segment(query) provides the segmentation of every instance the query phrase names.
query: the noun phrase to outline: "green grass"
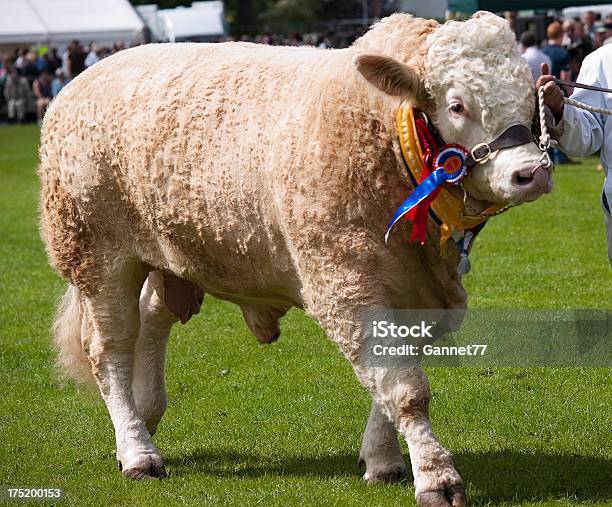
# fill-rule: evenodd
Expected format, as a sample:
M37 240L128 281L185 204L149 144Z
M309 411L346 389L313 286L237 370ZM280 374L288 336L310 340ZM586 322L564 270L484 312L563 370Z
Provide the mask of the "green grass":
M355 462L369 409L368 396L356 381L350 367L318 327L299 311L291 311L283 321L283 335L278 343L263 347L249 334L236 307L207 297L202 313L186 326L175 326L169 346L168 372L169 408L155 438L165 457L170 476L166 481L128 482L115 469L112 426L100 399L71 387L60 388L54 374L49 330L56 299L65 287L48 266L37 227L36 127L6 127L0 129L0 485L63 487L69 504L159 505L164 504L263 505L413 505L413 489L405 485L365 487ZM437 368L429 370L433 394L431 411L434 428L441 442L452 451L473 504L609 504L612 499L612 380L610 369L583 368L529 369L507 368L477 369ZM579 167L563 167L557 171L555 193L492 220L477 241L472 258L473 271L466 279L472 306L482 308L609 308L611 277L605 252L604 233L598 198L603 176L595 170L596 159L589 159Z

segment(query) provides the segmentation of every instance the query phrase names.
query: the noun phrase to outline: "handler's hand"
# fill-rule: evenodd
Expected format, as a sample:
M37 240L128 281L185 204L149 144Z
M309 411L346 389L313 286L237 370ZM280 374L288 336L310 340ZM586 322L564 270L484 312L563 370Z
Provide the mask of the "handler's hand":
M541 74L536 83L536 94L542 86L544 89L544 102L552 111L556 121L560 121L563 115L564 103L564 95L562 90L555 82L555 76L549 74L549 69L547 64L543 63L541 66Z

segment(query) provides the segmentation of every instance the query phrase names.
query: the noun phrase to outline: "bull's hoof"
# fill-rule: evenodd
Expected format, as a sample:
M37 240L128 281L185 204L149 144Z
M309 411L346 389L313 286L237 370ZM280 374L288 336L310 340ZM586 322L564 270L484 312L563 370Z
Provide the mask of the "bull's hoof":
M408 475L406 466L403 462L391 463L387 463L376 465L373 464L367 465L363 458L359 458L358 464L359 468L366 464L366 472L363 477L364 482L369 485L378 484L390 484L408 481Z
M161 457L150 454L138 456L129 466L128 468L124 468L121 462L118 460L118 466L124 476L130 479L136 480L149 479L158 479L168 477Z
M467 504L467 500L464 488L462 484L456 484L446 487L442 490L432 491L424 491L417 494L416 498L417 504L421 507L463 507Z

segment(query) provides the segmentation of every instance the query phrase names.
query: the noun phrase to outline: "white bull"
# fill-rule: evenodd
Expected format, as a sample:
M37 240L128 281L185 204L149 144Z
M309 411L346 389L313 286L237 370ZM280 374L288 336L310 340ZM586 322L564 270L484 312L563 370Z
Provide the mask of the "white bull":
M440 253L438 225L430 219L424 246L407 242L409 223L401 223L386 246L383 237L391 215L412 188L403 166L393 118L400 99L410 99L429 115L446 141L469 147L492 139L511 124L531 125L534 103L529 70L516 51L514 36L504 20L485 12L466 22L437 23L399 14L384 19L347 50L258 46L243 43L149 45L122 52L95 65L70 83L51 105L43 124L40 160L42 231L52 266L71 283L54 324L60 363L74 376L93 374L114 424L118 460L126 477L165 476L163 458L151 439L167 405L163 373L166 342L173 324L198 312L205 292L240 305L249 328L261 342L279 338L279 319L291 306L299 307L315 318L339 347L374 400L359 459L368 466L364 478L369 482L397 480L407 474L396 434L398 430L408 443L418 502L424 505L464 504L462 480L453 467L450 453L434 438L428 416L429 386L421 368L370 368L360 362L363 333L359 315L370 307L407 308L465 308L466 294L457 275L458 252ZM464 186L471 211L484 209L493 203L532 201L551 187L547 169L538 168L541 152L531 143L494 153L487 162L474 168Z

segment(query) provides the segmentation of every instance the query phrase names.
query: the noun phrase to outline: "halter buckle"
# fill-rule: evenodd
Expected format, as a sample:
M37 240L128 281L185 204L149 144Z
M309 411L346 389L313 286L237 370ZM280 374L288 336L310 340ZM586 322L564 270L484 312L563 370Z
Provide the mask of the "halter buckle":
M489 159L492 154L491 146L487 143L479 143L472 148L470 154L473 160L477 163L483 163ZM478 151L482 151L484 147L486 150L484 154L477 154Z

